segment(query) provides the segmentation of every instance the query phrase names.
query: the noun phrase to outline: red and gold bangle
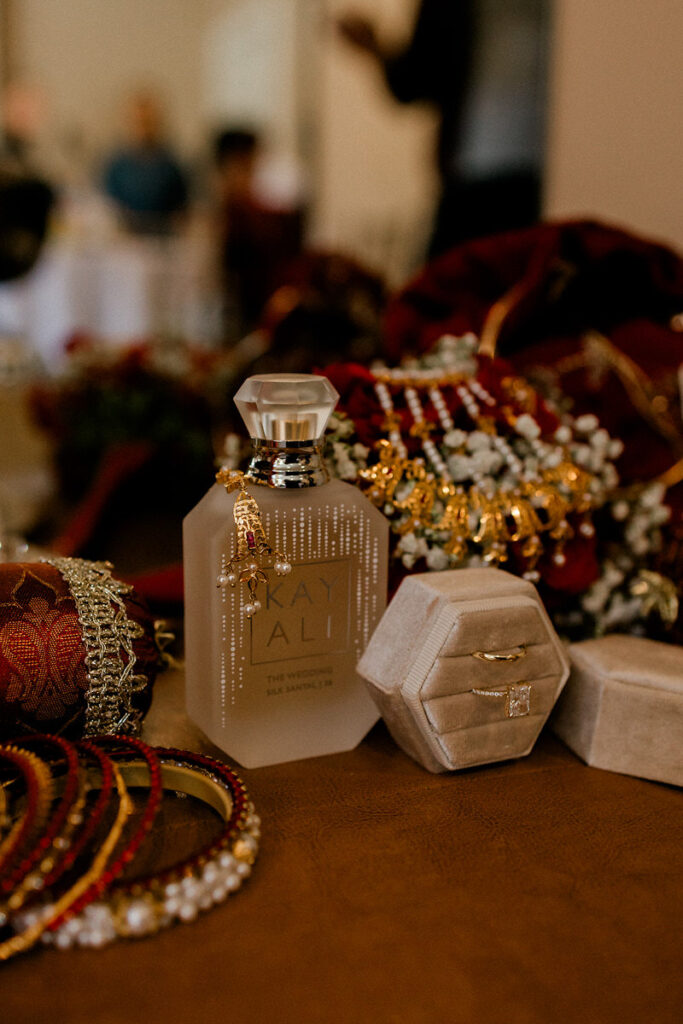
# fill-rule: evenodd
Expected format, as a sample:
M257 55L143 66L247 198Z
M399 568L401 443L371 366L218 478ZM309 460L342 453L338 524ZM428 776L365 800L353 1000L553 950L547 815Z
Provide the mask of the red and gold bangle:
M108 834L99 848L88 870L53 904L45 904L40 907L22 911L12 919L12 924L18 932L0 944L0 961L6 960L15 955L32 947L53 923L57 921L85 891L91 888L104 874L108 861L119 841L132 810L132 803L128 794L120 769L110 762L112 777L119 799L118 811Z
M99 775L99 782L96 788L88 781L86 791L97 788L98 796L93 806L89 809L83 826L74 841L68 842L68 846L61 845L66 851L61 860L44 879L43 888L48 889L64 874L71 869L94 835L102 821L110 801L114 785L114 775L112 761L102 750L88 740L75 741L76 748L84 757L95 761Z
M24 808L0 846L0 880L4 881L12 870L15 861L43 829L48 818L53 796L53 783L49 767L37 755L8 744L2 744L0 748L0 759L18 770L23 781L24 799ZM4 916L0 912L0 924L4 923Z
M50 931L54 931L70 919L85 910L88 905L103 895L108 888L116 881L134 858L141 844L151 829L161 803L162 793L162 785L159 759L153 748L136 738L127 736L108 736L94 738L92 742L98 746L114 747L111 757L126 751L141 755L147 776L138 784L149 786L149 792L141 820L122 851L113 863L64 910L50 925Z
M177 863L159 874L113 886L80 914L67 919L67 914L56 920L44 933L43 940L64 948L74 945L100 947L119 937L140 937L151 934L177 921L184 922L194 920L200 912L224 901L230 893L235 892L249 875L258 850L260 823L241 780L229 767L209 757L169 748L156 750L161 762L161 774L164 788L190 795L211 805L223 817L223 826L216 837L193 856ZM147 775L145 762L129 761L120 765L128 785L145 785Z
M77 750L73 744L57 736L36 735L19 739L15 742L24 750L36 746L40 748L48 747L56 750L60 761L64 761L66 769L62 793L51 816L34 844L25 854L22 860L0 880L0 895L7 898L6 903L0 910L15 912L21 907L30 894L42 890L45 878L54 868L70 844L73 833L82 822L86 796L85 779L80 770Z

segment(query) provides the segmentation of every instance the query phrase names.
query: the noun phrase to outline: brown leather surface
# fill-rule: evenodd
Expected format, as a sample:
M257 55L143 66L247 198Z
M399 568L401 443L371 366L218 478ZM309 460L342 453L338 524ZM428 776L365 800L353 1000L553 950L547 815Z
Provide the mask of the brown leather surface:
M242 773L263 819L263 849L244 890L198 920L142 941L115 944L101 951L39 951L10 962L0 970L0 1019L15 1024L163 1024L357 1022L377 1024L618 1024L665 1024L679 1020L683 996L680 944L683 831L680 792L667 786L588 768L546 733L528 758L450 775L432 776L399 752L381 725L352 753ZM161 676L146 733L152 741L199 746L198 736L179 711L181 675Z

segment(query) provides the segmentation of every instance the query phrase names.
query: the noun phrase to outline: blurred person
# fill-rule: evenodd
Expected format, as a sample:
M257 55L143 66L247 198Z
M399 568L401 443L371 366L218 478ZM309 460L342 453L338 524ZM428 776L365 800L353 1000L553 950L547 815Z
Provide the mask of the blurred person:
M539 216L544 120L546 0L421 0L411 38L403 48L393 50L381 41L373 21L352 11L338 19L337 27L342 39L371 58L379 67L392 94L401 102L429 101L441 115L437 149L437 163L441 181L441 191L429 248L430 257L468 239L535 223Z
M38 137L45 118L45 99L40 89L27 83L16 81L8 84L3 90L1 109L0 146L0 163L5 170L18 174L36 176L36 165L35 153Z
M37 170L33 158L35 143L43 118L43 98L39 90L22 83L12 83L4 90L0 115L0 281L8 280L24 274L31 268L38 257L49 226L49 217L54 201L53 189Z
M105 192L119 207L126 225L131 231L144 234L167 234L172 230L180 214L186 208L188 191L185 176L172 150L166 141L160 104L155 96L146 92L138 92L129 99L126 109L128 142L107 160L103 176Z
M297 203L276 205L268 201L258 187L258 172L261 147L259 136L252 129L235 127L222 130L214 139L214 151L219 209L219 235L220 259L227 306L232 306L232 322L226 325L231 341L237 340L256 325L266 301L279 284L283 270L301 251L303 226L303 211Z

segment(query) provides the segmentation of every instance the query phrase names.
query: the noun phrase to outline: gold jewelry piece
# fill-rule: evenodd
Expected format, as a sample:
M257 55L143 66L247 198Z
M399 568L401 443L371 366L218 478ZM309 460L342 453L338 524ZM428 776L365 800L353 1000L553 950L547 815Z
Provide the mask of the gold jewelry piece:
M501 653L478 651L472 652L472 656L481 660L489 662L512 662L520 659L526 656L527 652L525 645L522 644L513 652L505 654Z
M471 688L470 692L479 696L505 698L505 715L509 718L528 716L530 712L530 705L531 683L522 682L509 685L500 689Z
M87 871L54 903L44 908L45 912L29 917L30 923L18 934L0 943L0 961L7 960L12 956L31 948L47 930L89 887L100 879L105 871L109 860L121 837L127 821L134 809L120 770L114 763L112 767L119 801L118 813L108 833Z
M228 562L223 565L217 580L217 587L234 586L240 583L247 583L249 599L244 606L244 614L250 619L262 606L256 595L259 582L268 583L267 570L273 568L277 576L289 575L292 567L286 556L272 547L266 537L257 500L246 491L247 478L244 473L223 468L216 475L217 482L223 484L228 493L240 488L233 507L233 514L237 538L236 548Z
M374 389L384 416L388 438L376 443L377 462L359 472L359 481L367 486L367 496L381 510L388 504L400 514L393 531L403 535L419 529L451 534L443 540L443 549L455 561L461 561L467 554L469 541L481 549L484 563L496 565L508 559L508 545L519 543L521 556L526 560L526 578L537 581L536 565L544 550L543 533L553 542L552 559L558 566L565 563L564 545L574 534L567 518L572 512L585 517L578 529L587 536L593 528L587 518L593 504L588 473L565 457L556 465L541 469L528 479L521 477L523 465L506 436L498 433L495 420L489 414L497 401L476 378L430 370L418 372L394 370L374 373ZM453 386L464 409L476 429L491 435L493 447L519 481L515 487L493 493L481 473L467 490L455 484L444 457L432 435L437 426L425 416L422 395L430 399L445 435L455 426L439 387ZM424 456L411 457L401 434L402 417L394 405L390 386L401 389L411 420L409 435L420 440ZM527 408L530 389L510 379L515 404ZM528 441L538 456L550 447L537 436ZM506 407L509 426L515 430L521 419L511 405ZM526 420L534 418L526 411Z
M137 657L132 643L144 634L143 626L128 617L124 598L133 588L111 576L112 564L107 562L90 562L82 559L53 557L43 560L58 570L66 582L75 603L86 650L85 662L88 680L84 736L120 733L137 736L141 728L142 714L133 708L132 697L148 685L147 676L135 672Z
M156 748L161 757L161 778L164 789L191 796L211 806L222 819L223 824L217 837L194 856L185 859L155 875L127 883L117 883L81 914L68 920L53 933L46 933L42 939L64 949L74 945L100 947L120 937L133 938L152 934L176 921L188 922L237 891L249 875L258 852L260 833L260 821L241 781L227 766L208 758L186 752ZM127 761L119 766L128 787L149 785L149 772L145 762Z

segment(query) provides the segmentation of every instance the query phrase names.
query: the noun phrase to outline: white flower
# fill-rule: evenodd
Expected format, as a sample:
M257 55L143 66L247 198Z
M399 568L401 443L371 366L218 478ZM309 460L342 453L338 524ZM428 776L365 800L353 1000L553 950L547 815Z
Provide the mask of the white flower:
M619 476L617 471L612 464L608 464L604 467L603 478L603 482L608 491L613 489L619 484Z
M369 449L364 445L359 442L354 444L351 450L354 457L358 460L363 462L366 460L369 453Z
M426 554L426 563L429 569L435 571L440 571L446 569L449 564L449 557L443 549L438 547L431 547Z
M545 468L554 468L558 466L563 459L563 453L558 449L553 449L543 458L542 463Z
M349 458L337 459L337 469L339 477L344 480L355 480L358 474L358 471L356 466Z
M443 440L445 445L450 448L457 449L464 445L468 436L464 430L454 429L445 434Z
M336 433L339 437L344 438L350 436L353 432L354 426L351 420L337 413L333 413L330 417L328 425L328 430L333 433Z
M482 450L486 450L491 448L491 436L481 431L475 430L468 435L466 445L467 449L471 452Z
M449 457L447 463L450 474L455 482L461 482L471 477L472 471L471 461L468 457L459 455Z
M474 452L470 458L470 464L475 473L487 474L494 473L500 469L504 461L499 452L490 449L486 450L482 449Z
M538 438L541 432L539 425L530 414L525 413L515 419L515 428L520 435L528 440L532 440Z
M566 444L570 442L572 437L571 429L566 425L560 425L555 432L554 437L558 444Z
M428 546L424 538L419 538L412 532L404 535L399 542L398 546L398 550L405 554L413 556L414 561L427 554Z
M662 505L652 511L651 520L652 524L656 526L662 525L664 523L668 522L671 516L671 508Z
M590 587L581 600L582 607L590 614L596 614L601 611L605 604L609 595L609 589L605 587L603 581L600 580Z
M607 452L610 444L610 437L607 431L603 428L598 428L590 437L590 444L595 448L603 452Z
M612 504L611 509L613 518L618 521L626 520L630 512L630 507L629 503L623 500L620 500Z
M654 508L662 503L666 492L665 486L660 483L654 483L650 485L641 493L639 498L640 504L647 508Z
M594 414L585 414L580 416L576 419L574 424L576 431L582 434L589 434L598 429L599 425L599 420Z
M647 553L650 548L650 544L646 536L642 535L640 537L636 537L631 543L631 549L634 554L639 556Z

